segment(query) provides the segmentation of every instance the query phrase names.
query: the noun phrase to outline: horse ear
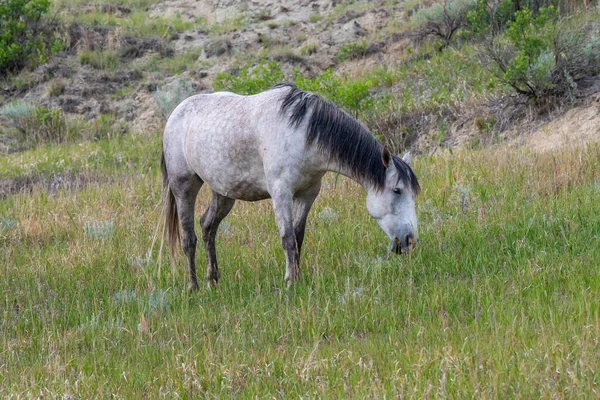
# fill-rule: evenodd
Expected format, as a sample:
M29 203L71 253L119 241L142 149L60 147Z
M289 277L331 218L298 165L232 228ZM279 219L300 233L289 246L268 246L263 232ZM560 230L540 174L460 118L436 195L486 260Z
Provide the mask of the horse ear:
M387 169L390 163L391 159L391 155L388 149L387 150L387 146L384 145L382 152L382 161L385 168Z
M407 152L403 155L402 160L403 161L408 165L410 165L411 159L411 155L410 151L408 152Z

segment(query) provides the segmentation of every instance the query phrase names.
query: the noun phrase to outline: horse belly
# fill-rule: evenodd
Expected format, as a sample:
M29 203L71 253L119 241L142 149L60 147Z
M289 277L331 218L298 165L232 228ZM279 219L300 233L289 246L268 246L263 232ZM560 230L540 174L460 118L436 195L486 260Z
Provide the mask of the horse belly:
M263 200L269 198L270 196L267 190L262 185L258 185L256 181L251 182L247 181L239 181L234 183L231 187L224 195L231 198L247 201L254 201Z
M267 188L266 180L261 158L258 154L247 154L246 157L231 157L232 152L221 152L220 157L208 157L197 160L196 165L198 174L202 180L210 186L212 190L224 196L235 199L249 201L253 201L262 200L270 197ZM248 153L254 153L252 150Z

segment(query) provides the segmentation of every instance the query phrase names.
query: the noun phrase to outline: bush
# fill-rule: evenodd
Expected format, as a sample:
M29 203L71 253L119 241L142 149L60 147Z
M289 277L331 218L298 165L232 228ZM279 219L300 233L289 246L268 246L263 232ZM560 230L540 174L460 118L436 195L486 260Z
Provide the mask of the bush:
M6 105L0 108L0 115L6 118L14 129L16 134L23 148L31 148L43 143L63 143L78 140L94 140L109 137L115 133L120 134L125 133L126 127L122 124L116 123L113 114L103 114L91 121L84 121L80 119L68 120L59 108L36 107L26 102L18 101Z
M43 26L40 22L43 15L47 13L50 7L50 0L2 0L0 4L0 73L20 69L28 62L35 64L45 63L50 55L63 49L61 42L57 40L52 40L52 35L43 34L42 30Z
M30 104L23 101L14 101L16 102L9 103L5 105L0 108L0 115L8 119L13 125L18 126L20 122L32 114L35 109L35 107Z
M418 10L411 18L417 29L414 36L420 39L428 37L433 37L441 39L442 43L438 50L441 50L449 45L454 35L458 30L467 26L467 17L468 13L476 8L477 4L477 0L448 0L441 3L434 3L431 7Z
M282 82L284 78L278 63L274 61L270 61L267 63L262 63L252 68L243 68L239 70L237 74L227 73L218 73L213 83L213 89L216 91L230 91L238 94L249 95L258 93L267 89L278 83Z
M496 35L505 29L508 22L514 19L514 14L521 7L512 0L479 0L475 8L467 13L468 24L472 32L479 36L483 36L487 34Z
M338 61L342 62L349 59L356 59L364 57L367 53L367 46L366 42L362 42L358 43L349 43L345 45L340 46L339 51L336 57Z
M375 84L369 80L345 80L335 76L333 70L329 69L324 72L316 78L312 79L302 76L299 72L295 71L295 84L301 89L309 91L318 94L342 107L356 116L359 110L364 111L372 106L372 100L370 96L370 90Z
M559 19L553 6L540 9L539 15L534 18L528 8L515 12L515 20L509 22L506 34L492 39L486 46L485 60L495 65L498 77L519 93L535 100L572 94L584 78L600 74L600 39L598 29L591 23L582 25L571 19Z
M171 113L181 102L195 93L194 87L190 84L179 79L177 79L170 85L164 86L156 91L153 96L165 120L169 117Z
M301 89L318 94L351 112L357 113L359 109L363 111L371 107L370 90L376 83L369 80L348 80L335 76L334 70L328 70L313 79L303 76L299 71L294 70L294 83ZM214 91L225 90L240 94L248 95L258 93L268 89L274 85L283 82L285 78L278 63L274 61L260 64L251 69L241 68L236 75L229 73L218 74L213 84Z

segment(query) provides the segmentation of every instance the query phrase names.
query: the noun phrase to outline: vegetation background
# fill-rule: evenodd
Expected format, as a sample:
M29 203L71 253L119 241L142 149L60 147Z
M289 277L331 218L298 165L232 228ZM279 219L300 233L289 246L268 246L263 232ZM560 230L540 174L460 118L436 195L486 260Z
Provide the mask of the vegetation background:
M78 0L8 0L0 4L0 320L0 396L5 397L455 397L596 397L599 384L600 185L599 108L600 28L596 4L577 0L340 1L283 1L278 7L261 2L117 0L87 4ZM409 257L387 257L385 238L364 208L364 193L358 185L342 177L329 176L309 218L301 281L292 291L283 289L284 259L269 202L238 204L221 227L217 244L223 275L219 288L187 294L182 259L172 267L160 254L160 195L159 158L162 127L171 110L184 98L194 93L229 90L245 94L256 93L284 80L328 98L365 123L375 136L398 152L410 149L417 153L414 166L424 191L417 203L421 243ZM199 214L207 206L208 194L203 188L196 206Z

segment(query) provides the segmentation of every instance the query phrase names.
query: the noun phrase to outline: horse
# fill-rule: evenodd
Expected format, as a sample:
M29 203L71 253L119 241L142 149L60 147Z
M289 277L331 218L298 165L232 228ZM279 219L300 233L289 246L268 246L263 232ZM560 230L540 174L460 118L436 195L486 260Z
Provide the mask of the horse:
M217 283L220 277L215 247L218 226L232 209L236 200L255 201L271 198L286 263L285 281L288 287L299 278L299 261L309 211L319 192L324 173L335 172L353 179L365 188L367 210L390 239L389 249L399 254L409 252L418 241L415 199L420 190L417 178L410 166L410 152L401 158L392 154L372 136L366 127L333 103L290 84L279 84L257 95L243 96L228 92L195 95L186 99L173 110L165 126L161 161L165 231L172 260L180 244L187 259L189 275L188 290L198 289L195 262L197 239L194 227L194 211L197 194L204 183L208 184L212 192L210 204L200 220L206 256L206 280L210 286Z

